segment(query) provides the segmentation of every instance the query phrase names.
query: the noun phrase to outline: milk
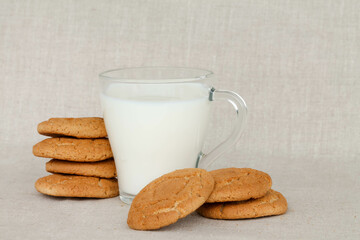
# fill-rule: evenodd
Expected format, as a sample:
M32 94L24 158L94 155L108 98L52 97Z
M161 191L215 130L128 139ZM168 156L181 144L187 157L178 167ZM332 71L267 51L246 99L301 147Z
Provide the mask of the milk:
M164 174L177 169L195 167L198 156L201 152L208 123L210 109L209 92L208 86L199 83L141 84L111 83L104 91L101 96L105 124L115 160L121 193L135 195L152 180Z

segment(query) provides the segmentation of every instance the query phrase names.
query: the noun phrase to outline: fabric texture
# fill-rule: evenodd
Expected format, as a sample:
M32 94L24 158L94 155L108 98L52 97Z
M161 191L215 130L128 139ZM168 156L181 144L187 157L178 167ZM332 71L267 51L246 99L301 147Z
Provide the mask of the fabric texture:
M272 1L260 0L200 0L170 1L138 0L130 1L60 0L52 1L30 0L2 0L0 6L0 190L0 239L62 239L69 238L84 239L116 237L158 239L181 239L238 238L255 239L342 238L355 239L360 237L359 207L360 197L360 113L360 1L354 0L276 0ZM194 214L159 232L136 232L127 228L126 219L129 207L121 203L118 198L103 200L85 200L57 199L40 195L33 186L37 178L45 176L45 160L31 156L32 145L45 138L36 133L37 124L51 117L77 117L100 116L98 73L109 69L136 66L179 66L205 68L214 71L217 77L213 84L216 88L236 91L246 100L249 109L248 120L243 136L236 146L213 165L210 170L228 167L250 167L269 173L273 180L273 187L287 198L290 210L283 216L244 221L216 221L202 218ZM230 104L215 101L205 152L211 149L228 135L232 128L233 110Z

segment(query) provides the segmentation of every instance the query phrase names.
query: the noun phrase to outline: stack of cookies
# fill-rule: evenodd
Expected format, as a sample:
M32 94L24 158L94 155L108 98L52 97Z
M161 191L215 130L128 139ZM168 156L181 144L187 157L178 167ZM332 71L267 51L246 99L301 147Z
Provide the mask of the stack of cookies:
M138 230L149 230L158 229L173 223L195 211L196 211L202 216L215 219L238 219L253 218L284 214L287 210L287 202L283 195L271 189L272 181L269 175L260 171L248 168L233 168L219 169L214 171L208 172L202 169L189 168L175 171L164 175L148 184L134 199L130 208L127 222L130 228Z
M246 168L228 168L211 171L210 173L213 177L215 182L214 189L204 205L203 205L196 211L201 215L208 218L219 219L242 219L255 218L267 216L278 215L285 213L287 209L287 202L283 195L280 193L271 189L272 183L271 177L266 173L254 169Z
M38 132L43 135L52 137L44 140L33 146L33 154L38 157L53 158L46 163L46 171L54 174L38 179L35 184L35 187L39 192L47 195L63 197L109 198L114 197L119 195L118 185L116 177L116 171L113 156L103 120L102 118L91 117L89 118L52 118L39 124L38 127Z

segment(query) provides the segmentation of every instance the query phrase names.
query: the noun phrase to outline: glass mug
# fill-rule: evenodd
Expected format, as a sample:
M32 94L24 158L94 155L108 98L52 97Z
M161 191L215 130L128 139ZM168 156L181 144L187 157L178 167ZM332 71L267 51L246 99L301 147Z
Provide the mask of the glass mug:
M217 90L210 84L214 73L206 70L190 68L164 67L145 67L141 68L129 68L110 70L99 74L101 85L101 102L105 124L115 160L121 200L129 205L136 194L151 181L164 174L177 169L198 167L200 162L202 168L206 168L228 149L237 142L243 129L247 110L245 101L235 92ZM226 100L232 104L236 111L236 123L229 137L207 154L201 153L207 131L212 131L207 129L210 114L211 102L215 100Z

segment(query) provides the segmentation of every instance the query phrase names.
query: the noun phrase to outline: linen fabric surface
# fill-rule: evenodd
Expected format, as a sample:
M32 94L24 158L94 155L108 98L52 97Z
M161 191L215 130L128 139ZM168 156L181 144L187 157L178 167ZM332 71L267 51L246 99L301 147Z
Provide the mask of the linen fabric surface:
M257 0L220 0L110 1L80 0L76 1L2 0L0 6L0 190L0 239L97 239L101 238L152 239L333 239L360 239L360 186L359 182L360 168L360 1L315 0L277 0L273 1ZM226 154L213 164L209 170L228 167L250 167L266 172L272 177L274 188L286 197L289 205L288 212L283 216L237 221L219 221L202 218L195 213L164 229L153 232L141 232L130 230L126 223L129 207L116 198L101 200L59 198L47 197L35 191L34 184L37 179L48 174L44 171L46 160L34 157L31 151L33 145L45 138L36 133L37 124L52 117L78 117L101 116L98 74L108 69L139 66L182 66L209 69L216 73L215 88L231 90L240 94L248 104L248 121L240 141ZM215 101L204 152L208 152L229 134L234 116L232 105Z

